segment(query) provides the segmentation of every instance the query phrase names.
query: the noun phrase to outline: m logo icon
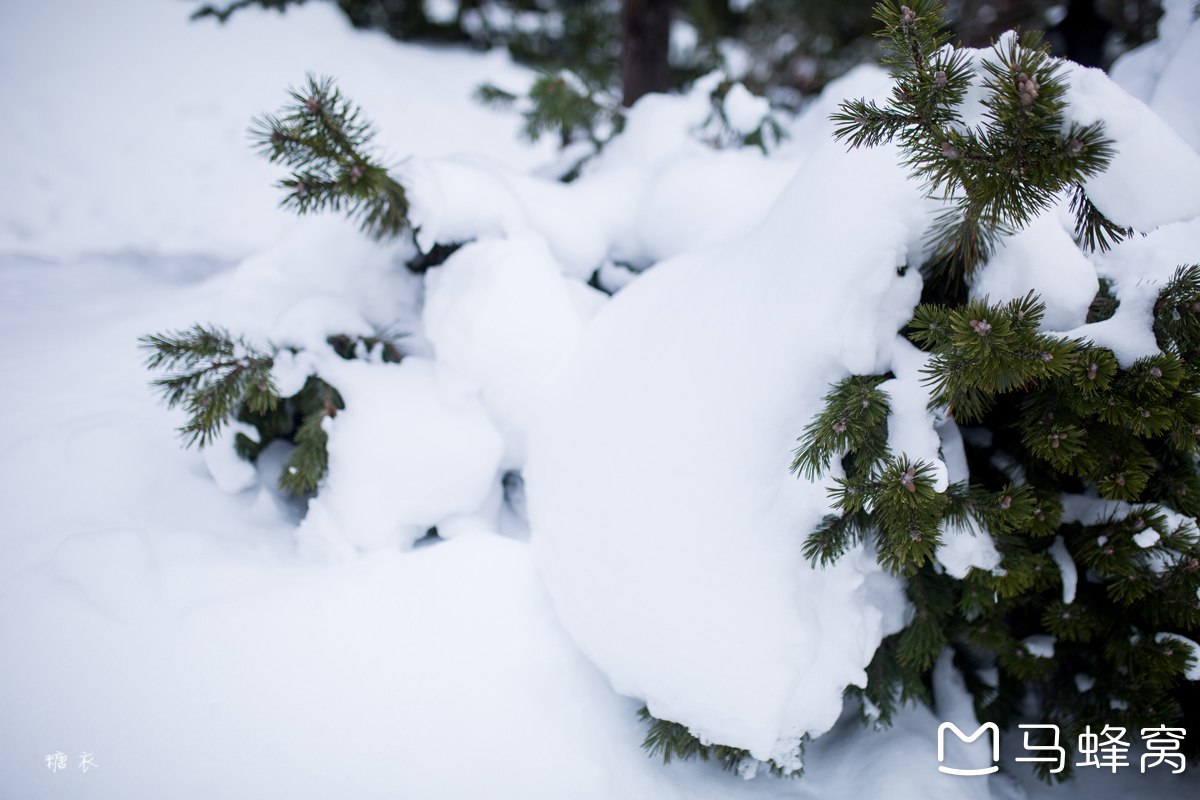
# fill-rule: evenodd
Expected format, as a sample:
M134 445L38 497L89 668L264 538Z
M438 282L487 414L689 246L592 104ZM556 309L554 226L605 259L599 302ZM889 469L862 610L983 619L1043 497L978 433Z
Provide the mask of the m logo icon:
M950 729L961 740L966 743L974 742L986 731L990 730L992 737L992 758L993 762L999 761L999 730L997 725L991 722L985 723L972 735L968 737L951 722L944 722L938 728L938 762L944 761L945 730ZM939 766L939 771L953 775L970 776L978 776L998 772L998 766L994 764L990 767L970 770Z

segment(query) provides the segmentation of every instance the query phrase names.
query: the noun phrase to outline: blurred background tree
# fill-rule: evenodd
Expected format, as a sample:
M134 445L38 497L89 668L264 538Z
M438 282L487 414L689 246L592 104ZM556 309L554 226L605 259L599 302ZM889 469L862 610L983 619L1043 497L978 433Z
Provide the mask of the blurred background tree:
M595 90L610 91L628 107L646 92L684 88L699 76L719 68L782 108L795 109L830 81L860 63L878 61L872 0L322 0L336 3L356 27L382 30L398 40L458 44L483 49L506 46L516 61L548 73L569 70ZM1160 0L952 0L947 9L954 40L970 47L984 47L1009 28L1044 31L1053 53L1089 66L1107 68L1120 53L1154 39L1162 12ZM202 6L193 17L226 20L242 8L254 6L282 11L310 0L241 0Z

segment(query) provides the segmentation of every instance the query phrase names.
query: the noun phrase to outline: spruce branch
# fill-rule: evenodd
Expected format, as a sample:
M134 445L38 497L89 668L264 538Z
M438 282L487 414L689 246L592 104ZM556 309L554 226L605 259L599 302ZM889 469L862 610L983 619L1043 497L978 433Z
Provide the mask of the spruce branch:
M378 240L397 236L408 227L408 201L403 187L390 176L386 168L372 160L366 153L374 134L370 124L363 119L359 108L340 94L329 77L318 79L310 75L303 90L289 90L292 101L277 114L253 119L249 133L260 153L273 163L280 163L293 168L293 174L277 184L288 191L281 204L301 214L328 209L342 211L360 220L362 230Z
M697 759L704 762L715 761L726 771L736 771L746 760L753 760L748 750L717 744L705 744L683 724L653 717L644 705L638 712L640 719L648 724L647 734L642 746L651 757L662 757L664 764L670 764L672 760L688 761ZM784 776L799 777L804 770L785 773L781 767L772 760L765 763L772 774L778 777ZM804 741L799 745L802 756L804 747Z
M1061 66L1032 35L1002 39L982 63L985 113L981 124L971 128L963 123L960 110L975 74L966 52L946 45L939 3L914 1L911 6L881 2L875 16L884 24L878 33L888 54L884 62L892 68L895 87L886 108L860 100L844 103L831 118L837 125L835 137L857 148L895 141L905 155L904 165L923 181L928 195L954 203L929 232L936 267L955 280L969 275L992 254L1001 237L1021 229L1066 191L1073 191L1079 235L1090 245L1104 248L1125 235L1124 230L1105 218L1087 198L1082 186L1087 178L1104 170L1113 155L1112 143L1103 136L1103 125L1066 125L1063 115L1066 86L1059 73Z
M837 383L825 397L825 410L805 428L791 466L791 472L802 472L805 477L812 480L827 470L834 456L849 454L860 454L855 463L858 474L869 474L880 460L888 455L886 420L890 410L886 394L877 388L888 376L874 375L870 376L854 376Z
M252 411L262 414L273 410L280 400L270 372L274 362L273 354L258 350L241 339L234 340L225 329L196 324L191 330L149 335L139 338L140 347L148 352L144 363L149 370L162 369L170 373L153 381L152 385L166 401L169 409L182 405L189 415L189 420L180 430L187 447L195 444L202 448L213 441L223 426L236 415L243 400Z

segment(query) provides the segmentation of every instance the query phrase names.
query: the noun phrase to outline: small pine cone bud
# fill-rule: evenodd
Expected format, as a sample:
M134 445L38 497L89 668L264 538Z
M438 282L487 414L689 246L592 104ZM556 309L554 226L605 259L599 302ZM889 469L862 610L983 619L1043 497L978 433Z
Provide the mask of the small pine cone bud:
M861 403L862 407L867 409L870 405L870 401L867 399L863 399Z
M954 160L959 158L960 154L958 150L948 143L943 144L941 152L943 157L949 159Z
M941 70L939 70L934 73L935 83L939 88L945 86L947 82L947 76L945 72Z
M1068 152L1072 155L1078 155L1082 150L1083 144L1078 138L1072 138L1068 141L1067 146Z
M1133 525L1133 530L1138 531L1142 530L1145 526L1145 522L1143 518L1139 516L1134 520Z
M307 184L302 181L297 183L295 190L295 195L298 197L303 197L307 194L308 190Z
M257 389L264 392L268 389L265 383L260 383L258 384L257 385Z
M1197 427L1193 429L1193 435L1200 436L1200 427Z
M1153 378L1161 378L1163 374L1161 370L1157 367L1152 367L1148 372L1149 376Z
M1107 404L1111 407L1116 405L1115 400L1116 399L1110 399Z
M1103 549L1103 553L1106 555L1113 555L1114 551L1114 549L1110 547L1107 547Z
M901 20L904 25L912 25L915 21L915 12L910 8L906 6L901 6Z
M922 541L922 537L920 533L916 532L911 534L912 541L917 542Z
M860 116L856 116L854 120L855 124L861 126L866 124L866 119Z
M1118 475L1114 481L1119 485L1124 486L1126 482L1124 475Z
M833 430L838 433L844 432L847 428L845 421L839 420L833 424Z
M1025 656L1025 652L1023 648L1018 648L1016 651L1016 655L1018 658L1022 658Z
M911 492L916 492L915 479L915 467L911 467L900 476L900 483Z
M1196 313L1200 313L1200 302L1195 302L1197 303L1193 303L1188 307L1191 312Z
M1034 516L1040 521L1045 521L1046 517L1042 509L1039 508L1034 510Z
M1019 77L1018 82L1019 102L1023 107L1027 107L1031 106L1034 100L1038 95L1040 88L1035 78L1030 77L1023 73Z
M365 172L364 167L356 164L349 169L351 183L355 185Z
M1012 498L1009 496L1004 496L1000 501L999 505L1002 510L1006 510L1011 507L1012 502Z
M1044 352L1040 354L1040 359L1045 362L1049 362L1049 361L1053 360L1053 355L1048 352Z
M971 320L970 325L979 336L987 336L992 328L989 322L985 320Z
M319 100L316 96L312 96L305 101L304 106L310 112L315 114L322 108Z
M270 141L273 143L278 143L282 141L284 137L283 132L277 129L273 129L270 136Z
M1098 365L1095 363L1090 363L1087 372L1087 378L1090 380L1095 380L1097 376L1098 370Z
M1036 572L1040 572L1042 570L1042 566L1040 565L1035 565L1034 567L1034 571Z
M1150 411L1146 409L1142 409L1141 412L1141 416L1144 418L1148 418L1152 415Z

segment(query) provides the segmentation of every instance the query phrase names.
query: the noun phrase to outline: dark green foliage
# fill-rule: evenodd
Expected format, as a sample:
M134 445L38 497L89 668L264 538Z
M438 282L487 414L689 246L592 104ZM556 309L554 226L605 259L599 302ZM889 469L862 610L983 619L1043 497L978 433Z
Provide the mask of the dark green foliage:
M613 133L620 130L623 118L617 99L602 86L588 83L573 73L561 71L553 74L543 74L536 79L527 97L527 107L521 112L525 121L523 133L531 141L536 141L547 133L557 135L564 147L578 140L590 141L598 150ZM475 98L483 104L500 109L509 109L516 104L518 97L486 82L476 90Z
M274 355L255 350L240 339L234 340L225 329L197 325L188 331L178 331L146 336L139 339L141 347L148 351L145 363L148 369L164 369L170 374L151 382L171 408L182 405L189 415L189 422L179 430L189 446L196 444L202 448L214 439L222 427L237 411L242 401L254 413L266 415L276 408L280 399L270 374Z
M327 442L328 436L322 425L325 419L334 417L345 406L338 392L331 386L316 376L310 376L305 385L295 398L296 407L302 420L293 438L295 447L280 477L280 487L296 495L315 492L320 481L326 473L328 464Z
M1024 720L1027 694L1036 699L1038 721L1060 725L1065 742L1073 742L1085 726L1120 725L1132 730L1166 723L1191 727L1200 723L1200 693L1181 677L1200 654L1170 635L1193 637L1200 626L1200 541L1192 526L1170 523L1167 510L1194 517L1200 510L1200 266L1185 266L1162 287L1153 309L1153 328L1161 353L1122 367L1112 352L1082 340L1066 340L1040 332L1044 307L1033 295L998 305L983 299L918 306L905 332L930 357L925 372L932 406L962 425L972 481L935 493L919 465L886 451L888 403L880 376L853 376L831 387L824 412L806 428L793 467L810 476L824 472L840 456L845 474L829 491L836 511L808 536L803 552L815 566L831 562L860 540L872 543L880 563L904 578L914 617L903 631L884 640L869 667L867 688L847 690L864 701L864 718L887 724L900 703L928 698L929 671L944 648L951 645L980 719L1007 725ZM1128 234L1100 216L1065 170L1101 170L1108 156L1099 126L1053 134L1061 124L1061 87L1046 56L1013 45L1002 51L987 80L992 115L987 132L947 129L965 84L957 54L948 49L927 57L939 40L931 3L883 11L898 68L896 97L886 110L862 103L843 107L841 136L857 147L898 139L913 171L935 189L972 187L995 180L979 205L960 199L954 224L972 240L955 242L959 281L1001 235L1026 223L1064 190L1071 190L1081 246L1104 248ZM939 532L951 526L990 536L1002 560L995 571L971 569L962 580L946 575L931 557ZM1106 520L1086 525L1065 516L1064 494L1115 501ZM1030 161L1007 182L989 173L1014 144L1044 149L1041 163ZM1056 551L1060 541L1078 569L1075 596L1066 603ZM1103 280L1087 321L1108 319L1119 305ZM1029 636L1055 636L1053 657L1041 657L1030 648ZM978 151L981 171L956 163ZM933 232L945 244L948 227L944 218ZM1184 742L1190 758L1200 757L1200 744ZM945 130L945 155L933 134Z
M975 73L965 52L947 47L940 5L933 0L913 0L911 7L882 2L876 10L887 55L883 62L893 69L896 86L886 107L860 100L844 103L832 119L839 124L835 135L853 147L872 146L895 141L914 175L924 180L928 193L954 203L930 230L933 271L951 280L962 280L991 255L1001 235L1020 228L1049 207L1066 191L1074 192L1078 236L1088 244L1105 249L1127 232L1104 218L1087 199L1081 182L1106 168L1113 151L1100 123L1087 126L1066 125L1063 118L1065 84L1059 75L1059 63L1051 58L1035 37L1012 38L994 50L994 59L983 62L986 112L981 126L967 127L960 111Z
M666 765L674 759L683 760L699 759L703 761L715 760L725 771L736 771L743 762L752 758L748 750L717 744L704 744L682 724L652 717L646 706L638 711L641 720L649 723L647 734L642 746L653 757L661 756ZM774 761L768 761L767 765L772 775L783 776L784 772ZM786 774L797 778L803 773L799 770ZM803 741L800 749L803 756Z
M1090 304L1086 319L1087 323L1099 322L1111 318L1119 306L1119 302L1113 294L1111 284L1105 278L1100 278L1098 291L1096 296Z
M139 340L148 353L146 364L149 369L165 369L171 373L152 382L172 407L182 405L189 414L189 422L180 429L187 446L211 444L223 426L233 419L252 426L257 430L257 441L240 432L234 438L235 449L242 458L252 461L276 438L292 442L295 446L280 476L280 487L296 495L314 492L328 469L327 436L322 423L345 407L337 390L317 376L310 376L300 391L291 397L280 397L271 374L276 348L268 353L254 348L220 328L197 325L190 330L145 336ZM397 341L403 336L384 332L371 336L334 335L326 341L341 358L374 357L386 363L397 363L405 356Z
M408 204L403 187L390 176L386 168L370 159L365 151L373 136L370 125L361 118L360 110L338 92L331 79L309 76L304 90L289 90L293 102L282 109L278 116L268 115L253 121L250 132L257 148L273 163L282 163L294 169L292 175L278 184L288 192L281 204L301 214L326 209L342 211L360 219L362 230L377 239L395 237L408 227Z
M848 454L854 455L855 472L865 476L873 472L877 463L888 455L886 419L890 411L886 394L877 388L888 376L854 376L837 383L827 397L825 410L806 427L791 467L792 471L802 471L806 478L813 478L827 469L833 457Z

